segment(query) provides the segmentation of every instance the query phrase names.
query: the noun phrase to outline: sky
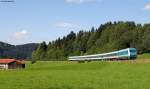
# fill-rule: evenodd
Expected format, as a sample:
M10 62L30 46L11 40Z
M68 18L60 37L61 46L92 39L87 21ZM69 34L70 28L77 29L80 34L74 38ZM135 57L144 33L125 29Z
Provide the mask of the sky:
M134 21L137 23L142 23L140 24L149 23L150 21L150 0L0 0L0 41L1 41L16 45L20 44L33 43L38 43L44 41L48 42L67 35L71 31L77 32L81 30L90 30L92 26L97 27L109 21Z

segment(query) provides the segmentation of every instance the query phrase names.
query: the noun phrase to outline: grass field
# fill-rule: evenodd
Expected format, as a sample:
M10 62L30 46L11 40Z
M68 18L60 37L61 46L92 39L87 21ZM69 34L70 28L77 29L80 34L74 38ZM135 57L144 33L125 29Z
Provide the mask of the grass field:
M66 62L39 62L36 64L32 65L29 63L27 63L27 68L24 70L1 70L0 73L0 89L51 89L150 89L150 65L149 63L143 64L144 63L116 62L94 62L84 63L78 64L80 63Z
M150 53L143 53L145 54L138 55L138 59L150 59Z
M98 62L88 62L84 63L70 62L36 62L38 63L32 65L28 61L26 64L26 69L20 70L0 70L0 89L150 89L150 63L146 63L133 61L117 62L104 62L100 61Z

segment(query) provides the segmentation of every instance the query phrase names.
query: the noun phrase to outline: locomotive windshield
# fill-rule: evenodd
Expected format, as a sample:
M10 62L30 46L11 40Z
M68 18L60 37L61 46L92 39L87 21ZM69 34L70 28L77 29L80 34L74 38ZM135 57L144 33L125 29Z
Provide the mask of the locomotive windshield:
M131 60L132 58L136 58L137 52L135 48L130 48L130 56Z

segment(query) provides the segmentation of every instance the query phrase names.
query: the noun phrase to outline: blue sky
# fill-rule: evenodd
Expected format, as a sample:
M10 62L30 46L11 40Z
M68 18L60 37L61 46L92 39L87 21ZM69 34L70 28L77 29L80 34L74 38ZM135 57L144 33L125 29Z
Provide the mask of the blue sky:
M2 41L17 45L18 44L22 44L35 42L50 41L55 40L56 38L64 36L68 34L72 30L76 32L83 29L84 30L88 30L93 26L98 27L99 25L109 21L117 21L121 20L126 21L134 21L137 23L149 23L150 21L150 0L14 0L14 2L0 2L0 31L1 29L0 36L0 41Z

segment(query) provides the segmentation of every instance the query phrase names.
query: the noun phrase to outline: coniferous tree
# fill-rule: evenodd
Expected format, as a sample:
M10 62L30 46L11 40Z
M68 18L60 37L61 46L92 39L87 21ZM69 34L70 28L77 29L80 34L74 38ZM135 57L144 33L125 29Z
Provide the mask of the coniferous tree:
M42 59L51 60L57 60L55 61L62 60L67 60L67 57L70 56L75 55L73 56L89 54L103 53L118 50L126 48L133 47L137 49L138 53L149 52L150 50L150 24L146 24L142 26L141 24L136 24L133 22L126 21L128 22L126 22L121 21L117 22L108 22L104 24L100 25L100 27L98 28L91 27L93 28L89 31L84 31L82 30L77 33L71 32L68 35L51 42L49 42L48 47L45 42L41 43L38 48L34 51L33 50L32 56L33 62L37 60L44 60Z
M32 60L34 64L37 60L44 60L46 55L47 47L46 42L42 42L34 52L33 50L32 56Z

